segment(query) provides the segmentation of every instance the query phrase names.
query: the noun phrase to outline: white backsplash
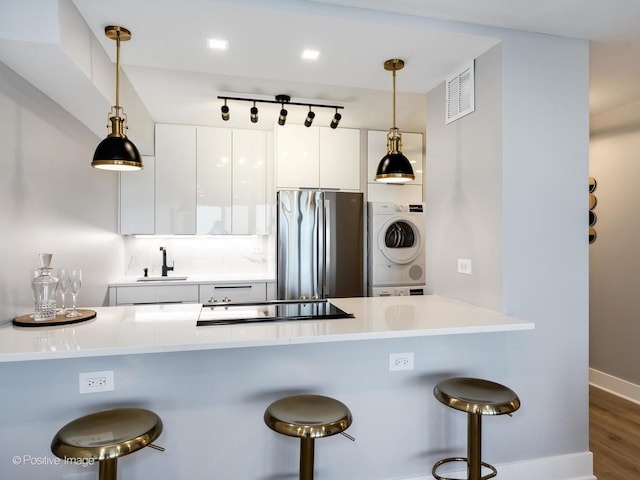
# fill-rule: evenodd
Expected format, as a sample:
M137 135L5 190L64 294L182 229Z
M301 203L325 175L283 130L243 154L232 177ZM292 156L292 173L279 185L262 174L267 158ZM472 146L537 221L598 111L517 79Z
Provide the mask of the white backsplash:
M125 258L124 275L139 277L143 275L143 269L147 267L149 276L157 276L161 274L162 254L159 247L165 247L167 251L167 265L176 264L172 275L247 275L251 277L262 274L275 276L275 241L272 236L222 236L154 237L124 236Z

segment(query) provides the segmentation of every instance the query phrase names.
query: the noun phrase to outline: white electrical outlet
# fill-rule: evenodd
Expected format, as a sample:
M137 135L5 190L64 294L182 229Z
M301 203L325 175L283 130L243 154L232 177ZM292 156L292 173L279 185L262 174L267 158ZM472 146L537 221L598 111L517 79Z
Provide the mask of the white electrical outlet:
M414 370L414 352L409 352L407 353L395 353L389 354L389 371Z
M109 391L114 391L114 371L99 371L97 372L85 372L79 374L79 394L89 393L93 393Z
M472 274L472 261L469 259L458 259L458 273L470 275Z

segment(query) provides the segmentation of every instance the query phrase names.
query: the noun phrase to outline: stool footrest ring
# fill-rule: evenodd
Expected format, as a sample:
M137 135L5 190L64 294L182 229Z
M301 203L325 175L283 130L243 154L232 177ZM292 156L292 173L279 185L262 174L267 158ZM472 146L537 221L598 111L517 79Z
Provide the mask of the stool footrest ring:
M440 480L462 480L460 479L454 479L440 476L436 472L439 467L446 463L455 462L465 462L468 466L468 459L465 457L451 457L440 460L434 464L432 470L432 474L435 479ZM481 477L481 480L487 480L496 476L497 474L497 469L492 465L485 462L481 462L481 465L491 470L491 473Z

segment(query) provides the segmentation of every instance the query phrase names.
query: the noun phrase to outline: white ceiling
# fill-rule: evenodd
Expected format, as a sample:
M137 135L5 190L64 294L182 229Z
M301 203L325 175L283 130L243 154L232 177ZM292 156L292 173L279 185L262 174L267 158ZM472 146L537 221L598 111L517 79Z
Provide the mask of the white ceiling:
M389 128L391 96L391 74L383 69L384 59L400 57L406 61L406 68L397 74L398 110L409 126L398 124L399 128L422 129L424 125L424 94L440 83L458 67L483 53L498 42L484 31L480 34L455 33L455 29L421 28L406 15L516 29L592 40L591 111L596 114L640 99L640 24L640 0L378 0L244 0L226 1L204 0L72 0L110 57L115 57L115 44L104 36L104 25L117 24L132 30L132 40L121 47L123 68L156 122L215 124L219 119L217 94L267 98L280 93L290 94L295 101L346 105L343 126L360 125L366 119L368 128ZM217 52L206 48L208 36L229 39L230 47L227 52ZM303 48L316 48L322 52L316 63L300 60L300 54ZM237 111L232 104L232 127L248 124L248 115L233 115ZM271 114L266 105L261 111L261 119ZM360 118L350 118L349 112L359 112ZM319 112L316 122L326 123Z

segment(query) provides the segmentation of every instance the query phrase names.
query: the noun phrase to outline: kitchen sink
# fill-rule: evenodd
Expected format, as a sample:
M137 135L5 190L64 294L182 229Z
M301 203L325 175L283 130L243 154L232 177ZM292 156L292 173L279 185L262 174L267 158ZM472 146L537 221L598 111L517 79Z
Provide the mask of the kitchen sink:
M170 281L182 281L187 280L188 276L155 276L153 277L141 277L136 280L138 282L149 282Z

